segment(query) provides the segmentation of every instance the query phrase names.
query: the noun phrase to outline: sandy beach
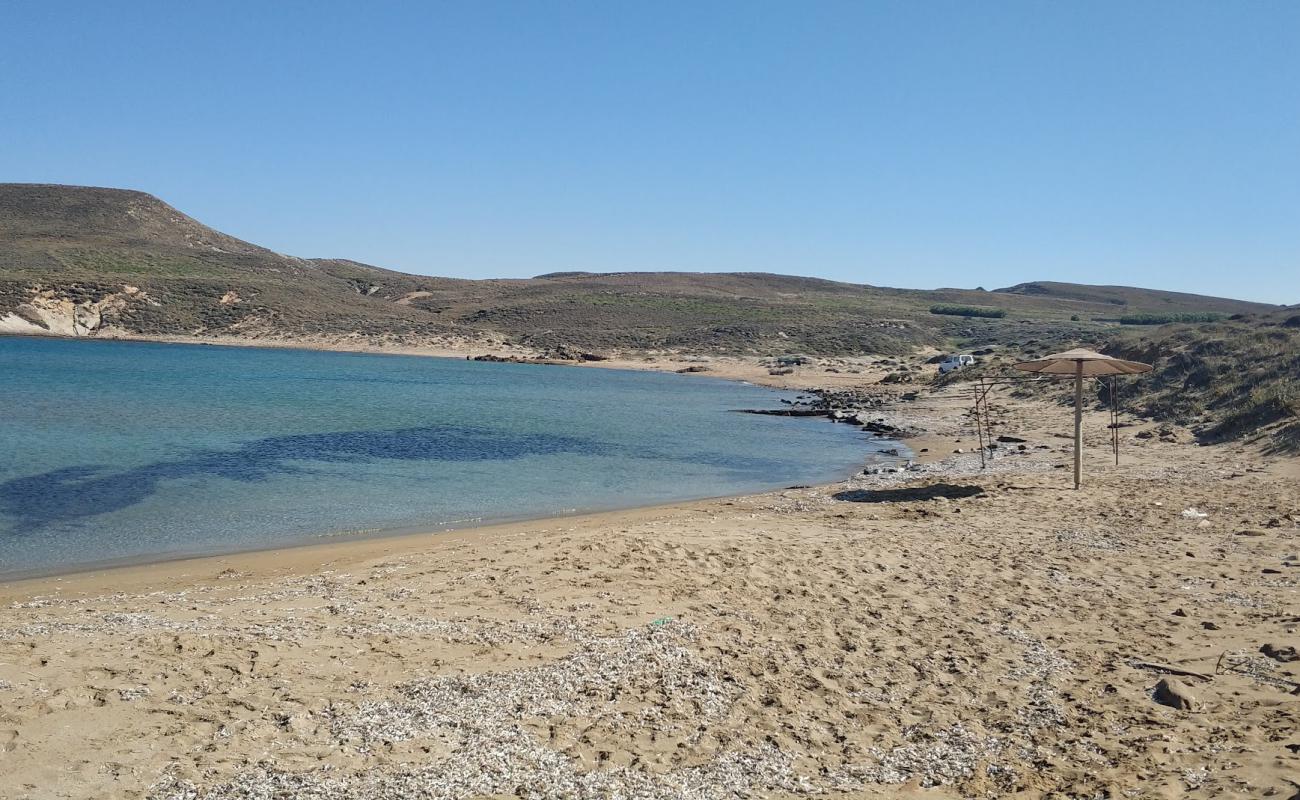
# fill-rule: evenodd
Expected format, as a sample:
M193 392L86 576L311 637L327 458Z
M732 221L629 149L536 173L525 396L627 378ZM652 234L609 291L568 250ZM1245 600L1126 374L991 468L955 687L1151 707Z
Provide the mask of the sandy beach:
M1004 446L982 470L960 394L950 391L892 405L882 415L923 429L926 462L913 471L858 476L842 484L580 517L191 560L16 582L0 586L0 798L797 797L1293 797L1300 787L1300 506L1295 461L1261 456L1257 446L1197 447L1186 434L1151 435L1151 425L1124 427L1123 464L1110 465L1105 413L1088 415L1088 481L1079 493L1068 488L1069 416L1064 407L999 395L993 408L997 431L1026 441ZM746 367L712 375L762 379L762 371Z

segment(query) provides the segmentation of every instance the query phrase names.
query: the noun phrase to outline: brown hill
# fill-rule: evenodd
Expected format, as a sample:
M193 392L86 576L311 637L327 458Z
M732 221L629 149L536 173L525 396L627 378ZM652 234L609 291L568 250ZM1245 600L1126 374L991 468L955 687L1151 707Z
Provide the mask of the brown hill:
M1074 301L1091 306L1102 304L1114 306L1117 312L1180 313L1215 312L1227 314L1248 313L1276 307L1255 303L1186 293L1121 286L1085 285L1046 281L1036 281L994 290L999 293Z
M1247 313L1271 308L1255 303L1148 290L1035 282L993 292L950 289L919 291L760 273L555 273L522 280L467 280L411 275L343 259L296 259L214 231L150 195L127 190L28 184L0 184L0 332L187 337L235 336L255 341L309 340L324 344L425 346L469 341L509 342L533 348L638 351L657 349L768 354L796 351L831 354L862 352L902 353L921 345L951 346L1060 337L1092 340L1104 333L1124 310ZM933 312L934 306L982 307L1005 316L988 320Z

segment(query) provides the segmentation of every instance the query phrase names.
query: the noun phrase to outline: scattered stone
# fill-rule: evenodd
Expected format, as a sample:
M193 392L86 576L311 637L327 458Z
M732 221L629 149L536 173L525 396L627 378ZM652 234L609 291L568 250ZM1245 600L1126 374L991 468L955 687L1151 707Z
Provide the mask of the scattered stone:
M1165 678L1158 682L1153 693L1154 700L1163 705L1180 710L1194 711L1196 701L1195 697L1187 686L1178 680L1171 678Z
M1218 630L1221 628L1216 623L1209 621L1203 621L1201 624L1202 628L1206 630Z
M1300 656L1294 646L1284 646L1273 643L1267 643L1260 648L1260 652L1264 655L1276 661L1283 663L1287 663L1300 660Z
M1173 616L1184 617L1188 616L1184 609L1178 608L1173 612Z
M1236 534L1240 536L1253 537L1261 537L1267 535L1265 531L1258 529L1243 529Z

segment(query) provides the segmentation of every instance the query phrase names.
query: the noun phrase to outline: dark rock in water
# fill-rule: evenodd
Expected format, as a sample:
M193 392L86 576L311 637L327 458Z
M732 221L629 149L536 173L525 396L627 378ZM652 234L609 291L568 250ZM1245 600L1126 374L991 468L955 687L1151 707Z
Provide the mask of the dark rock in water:
M825 412L818 409L802 406L791 406L793 407L778 409L738 409L739 413L781 416L808 417L817 416L825 416Z
M1287 663L1300 660L1300 656L1294 646L1284 646L1273 643L1264 644L1260 649L1260 653L1278 662Z
M1170 678L1164 678L1154 688L1153 698L1159 703L1176 709L1190 711L1195 709L1196 699L1187 686L1176 679Z
M888 434L894 434L899 433L899 429L891 425L879 422L867 422L863 424L864 431Z

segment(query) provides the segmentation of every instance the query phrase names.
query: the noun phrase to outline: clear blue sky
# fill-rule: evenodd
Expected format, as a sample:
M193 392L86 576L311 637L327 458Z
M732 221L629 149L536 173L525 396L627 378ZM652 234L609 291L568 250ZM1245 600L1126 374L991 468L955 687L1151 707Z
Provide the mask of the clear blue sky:
M0 11L0 180L142 188L223 231L294 255L344 257L423 274L511 278L558 270L768 270L893 286L1001 286L1032 279L1133 284L1279 302L1300 302L1300 2L749 2L256 2L76 2L8 0Z

